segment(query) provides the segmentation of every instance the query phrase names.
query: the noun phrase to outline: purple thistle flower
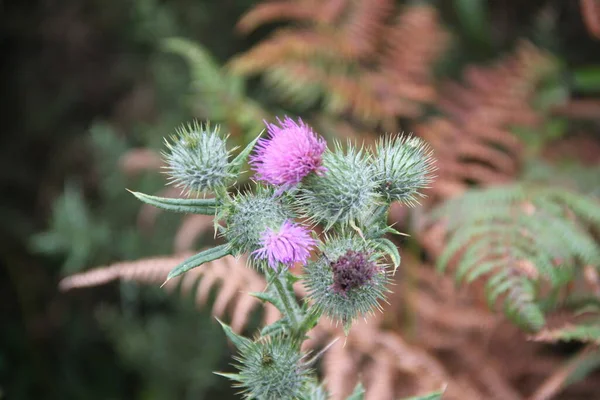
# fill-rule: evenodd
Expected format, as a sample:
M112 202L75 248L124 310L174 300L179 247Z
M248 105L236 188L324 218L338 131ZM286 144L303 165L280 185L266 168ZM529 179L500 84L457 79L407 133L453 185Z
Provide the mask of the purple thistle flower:
M269 266L275 270L278 270L278 264L289 266L296 262L300 262L305 263L310 255L310 251L317 242L310 236L309 232L306 228L294 224L287 219L277 232L269 228L262 234L261 239L263 247L253 252L257 258L263 259L267 258Z
M367 254L349 250L342 256L330 264L333 272L333 289L335 293L344 295L350 290L364 285L370 283L374 276L380 269L374 262L369 260Z
M266 123L269 137L258 141L256 146L257 150L255 154L251 156L250 162L256 174L257 179L280 187L280 190L286 190L297 184L311 172L322 173L326 170L322 165L322 155L326 148L326 142L301 120L297 123L287 116L284 121L278 120L280 126Z

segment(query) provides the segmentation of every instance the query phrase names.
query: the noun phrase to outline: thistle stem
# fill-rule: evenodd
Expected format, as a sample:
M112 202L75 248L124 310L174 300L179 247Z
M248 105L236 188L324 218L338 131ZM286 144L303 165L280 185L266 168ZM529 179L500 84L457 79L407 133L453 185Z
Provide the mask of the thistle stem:
M296 331L299 327L299 318L298 314L300 310L293 294L287 288L285 282L282 280L285 279L284 274L277 274L273 282L275 288L278 294L285 309L293 331Z

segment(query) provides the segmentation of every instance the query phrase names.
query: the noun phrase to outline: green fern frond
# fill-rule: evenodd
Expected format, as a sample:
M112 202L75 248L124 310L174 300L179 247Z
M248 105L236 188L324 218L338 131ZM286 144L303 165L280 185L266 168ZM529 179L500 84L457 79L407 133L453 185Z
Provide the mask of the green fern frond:
M247 96L245 90L245 78L229 73L216 61L208 51L197 43L183 38L170 38L163 41L163 50L179 55L185 59L190 69L191 87L191 107L202 117L209 117L212 121L223 124L234 135L236 128L241 128L250 135L254 135L262 129L262 121L268 118L268 113L256 102Z
M540 305L542 288L559 289L574 281L584 265L600 266L600 245L592 233L600 228L600 203L594 199L557 187L527 186L523 183L467 192L464 196L450 200L433 212L434 219L445 222L448 238L447 245L438 259L438 268L443 271L452 264L457 283L465 282L469 283L481 278L486 280L486 296L490 307L502 302L505 316L525 329L535 332L544 326L544 315Z
M585 343L591 343L600 345L600 320L597 320L596 323L581 324L575 325L567 325L557 329L546 330L542 330L532 337L532 340L537 341L554 343L559 341L568 342L575 341Z

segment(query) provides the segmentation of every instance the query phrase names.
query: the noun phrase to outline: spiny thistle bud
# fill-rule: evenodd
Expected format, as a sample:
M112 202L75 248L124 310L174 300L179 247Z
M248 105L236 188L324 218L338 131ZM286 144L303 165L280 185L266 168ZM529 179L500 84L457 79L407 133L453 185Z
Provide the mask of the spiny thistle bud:
M226 147L226 139L220 136L218 127L211 129L210 125L204 125L194 122L178 129L176 135L172 136L171 141L165 140L168 151L164 155L168 165L167 169L171 177L171 182L191 193L197 194L201 192L227 187L235 177L231 170L232 166L228 160L229 152Z
M270 267L277 271L279 265L289 266L296 262L305 263L310 255L310 251L316 243L306 228L295 224L286 220L278 230L274 230L269 228L261 235L262 247L253 252L258 259L267 259Z
M303 361L305 355L300 352L296 343L292 340L278 336L273 336L253 341L243 338L237 342L240 355L233 358L240 363L236 366L239 370L239 374L220 374L237 381L236 387L241 388L245 398L250 399L278 400L285 399L301 399L312 379L311 370Z
M373 164L381 180L377 190L388 202L400 201L410 205L415 202L421 188L426 188L432 181L430 174L434 169L431 150L425 142L416 137L393 136L384 138L378 141Z
M293 219L293 215L280 198L274 196L272 190L259 186L255 193L244 193L236 196L224 212L227 225L224 234L235 254L252 253L264 247L263 241L269 230L278 232L285 222Z
M305 268L305 285L308 292L308 296L313 302L315 307L333 319L342 322L347 330L354 319L380 308L378 301L383 299L386 291L387 276L384 266L377 264L378 255L371 250L372 246L358 236L330 238L322 247L322 256L314 262L308 263Z
M335 152L326 152L323 159L323 164L326 169L322 176L311 175L302 186L298 198L301 211L314 222L326 224L326 229L330 229L334 224L346 225L355 221L361 221L370 214L378 202L378 195L375 190L379 185L375 172L366 153L353 147L349 147L345 153L337 143Z
M278 120L280 126L273 124L267 124L269 138L259 140L256 146L257 150L249 161L256 173L256 179L279 187L281 192L296 185L311 172L321 173L325 170L322 166L322 155L326 148L326 142L312 131L313 130L300 119L298 124L287 116L284 121Z

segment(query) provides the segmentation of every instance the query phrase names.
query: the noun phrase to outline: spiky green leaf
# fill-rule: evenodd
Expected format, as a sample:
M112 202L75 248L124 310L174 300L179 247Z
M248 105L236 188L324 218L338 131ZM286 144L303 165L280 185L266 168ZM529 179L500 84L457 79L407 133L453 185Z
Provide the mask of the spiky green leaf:
M170 271L167 277L167 281L203 264L223 257L231 254L231 249L227 243L204 251L193 256L185 260Z
M216 199L194 199L172 198L167 198L149 195L139 192L130 191L134 196L143 202L161 209L174 212L196 214L211 215L215 215L217 208L219 204Z
M401 257L397 246L390 240L386 238L380 238L372 240L377 248L389 255L393 263L394 268L393 272L395 273L397 269L401 263Z

